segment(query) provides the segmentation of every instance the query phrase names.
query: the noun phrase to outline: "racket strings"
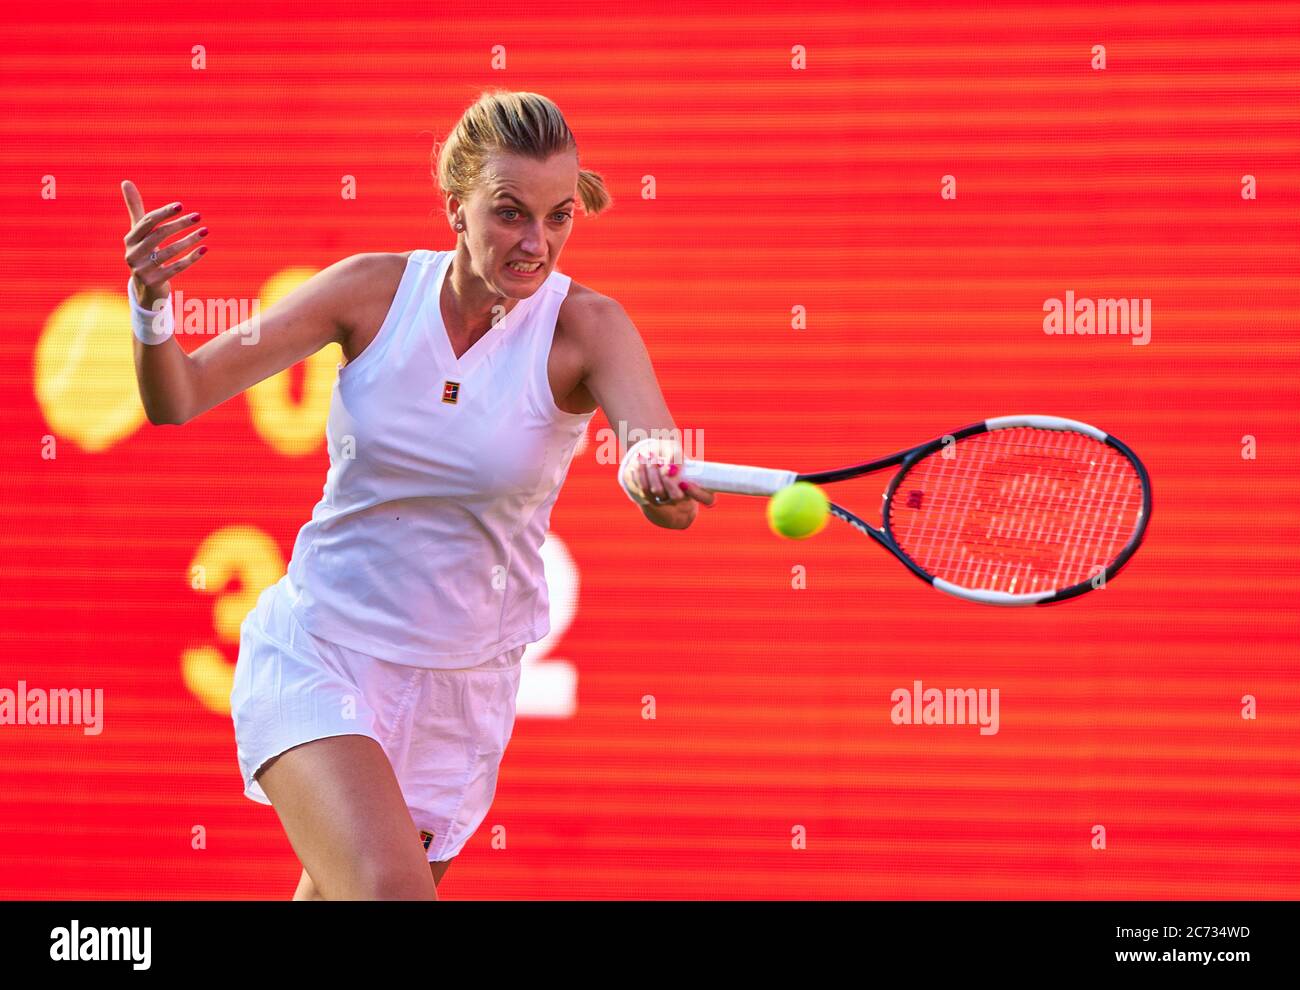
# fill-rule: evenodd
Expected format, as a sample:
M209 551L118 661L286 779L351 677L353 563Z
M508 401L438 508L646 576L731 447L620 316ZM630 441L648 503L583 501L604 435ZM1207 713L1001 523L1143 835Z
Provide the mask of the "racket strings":
M926 522L933 524L925 557L936 570L960 568L948 577L977 587L998 588L1000 579L1011 590L1028 579L1036 561L1023 559L1024 547L1009 546L1017 540L1063 543L1071 545L1060 553L1052 582L1073 578L1080 561L1089 570L1097 568L1093 547L1086 544L1086 535L1095 536L1094 543L1117 537L1113 530L1099 525L1100 512L1089 515L1083 511L1083 499L1090 490L1097 506L1115 501L1106 498L1112 478L1107 480L1099 498L1091 477L1085 475L1083 486L1060 484L1061 464L1042 465L1037 474L1033 465L1017 464L1012 472L991 470L990 455L1015 448L1026 449L1026 444L983 445L963 463L952 464L952 476L942 488L943 502L934 502L934 518L913 526L906 541L922 549L927 538ZM1045 556L1042 545L1035 547L1039 573L1029 584L1041 584L1048 578L1042 573ZM983 535L973 523L983 522L972 510L991 510L992 516ZM1018 493L1016 482L999 484L999 475L1020 478L1025 490ZM1066 530L1064 518L1053 519L1049 513L1063 509L1070 513L1070 527ZM968 487L977 494L965 500L955 494ZM1018 549L1022 559L1010 559ZM998 500L1017 503L997 505Z
M890 504L890 530L900 548L928 573L963 587L1019 594L1062 589L1094 578L1124 549L1139 525L1143 501L1141 481L1132 463L1115 448L1080 433L1020 427L971 436L916 463L899 481Z
M1060 508L1072 510L1070 530L1063 530L1064 520L1058 518L1055 532L1047 532L1048 541L1071 545L1062 550L1052 583L1089 575L1076 573L1079 566L1093 573L1105 564L1094 559L1095 543L1118 538L1118 531L1100 525L1100 508L1112 501L1107 498L1113 478L1107 478L1099 496L1092 475L1097 462L1091 461L1082 485L1074 493L1062 488L1057 478L1051 479L1052 498L1035 500L1032 496L1040 475L1033 475L1034 482L1015 504L1003 507L1013 513L994 519L982 541L978 532L972 533L968 524L960 530L964 543L956 544L966 567L961 577L976 584L985 576L988 586L996 586L1000 574L1011 586L1028 573L1023 561L1006 561L1006 543L1023 537L1028 541L1042 543L1045 527L1052 523L1050 513ZM1083 501L1091 487L1092 503L1098 507L1090 517L1083 509ZM1017 500L1017 491L1000 488L996 494L1008 500ZM1060 471L1060 464L1043 466L1046 471ZM992 472L984 470L985 485Z

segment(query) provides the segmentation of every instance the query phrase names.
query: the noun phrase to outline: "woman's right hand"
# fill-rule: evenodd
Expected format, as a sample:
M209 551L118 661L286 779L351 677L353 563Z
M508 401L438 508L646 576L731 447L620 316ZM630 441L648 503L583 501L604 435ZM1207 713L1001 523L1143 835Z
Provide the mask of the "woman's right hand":
M198 221L201 217L196 213L170 219L180 213L181 203L172 203L145 214L139 192L130 180L123 180L122 189L132 224L124 238L126 262L132 273L133 286L140 306L151 310L155 301L167 298L171 292L170 279L197 261L207 251L205 246L189 252L172 266L165 263L192 246L209 233L206 227L191 233L164 248L159 246L164 240Z

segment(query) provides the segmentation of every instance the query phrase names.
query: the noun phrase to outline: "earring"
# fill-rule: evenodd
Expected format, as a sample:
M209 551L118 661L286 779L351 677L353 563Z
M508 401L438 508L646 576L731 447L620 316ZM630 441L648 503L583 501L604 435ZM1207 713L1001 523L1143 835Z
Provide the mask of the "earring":
M458 231L464 230L464 224L459 222L455 225L455 229Z

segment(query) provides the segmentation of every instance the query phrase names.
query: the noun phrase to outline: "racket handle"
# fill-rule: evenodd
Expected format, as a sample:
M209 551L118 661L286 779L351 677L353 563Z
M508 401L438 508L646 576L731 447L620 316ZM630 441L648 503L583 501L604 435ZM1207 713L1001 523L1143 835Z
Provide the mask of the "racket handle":
M793 483L797 477L797 472L750 466L704 461L684 460L682 479L716 492L761 496L770 496Z

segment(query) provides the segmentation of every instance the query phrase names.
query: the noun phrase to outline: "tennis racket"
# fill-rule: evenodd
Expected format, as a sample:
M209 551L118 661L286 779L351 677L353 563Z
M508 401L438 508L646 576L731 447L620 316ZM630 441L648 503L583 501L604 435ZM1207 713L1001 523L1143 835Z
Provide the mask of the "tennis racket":
M833 470L806 473L704 461L684 460L682 478L714 491L767 497L798 480L824 485L898 466L884 493L880 529L832 501L829 512L874 539L920 578L939 590L978 603L1003 606L1043 605L1063 601L1101 587L1127 563L1142 541L1152 508L1147 469L1126 445L1091 425L1054 416L1028 415L989 419L879 460Z

